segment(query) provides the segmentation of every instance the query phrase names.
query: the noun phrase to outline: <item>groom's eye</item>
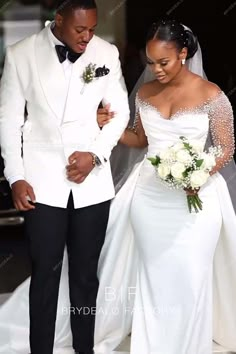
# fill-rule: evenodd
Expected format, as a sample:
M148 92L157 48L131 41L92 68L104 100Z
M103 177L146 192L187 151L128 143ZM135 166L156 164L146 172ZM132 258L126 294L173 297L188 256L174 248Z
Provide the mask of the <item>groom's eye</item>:
M77 28L76 32L79 33L81 33L85 30L78 30Z
M84 27L77 27L75 28L77 33L81 33L85 31L87 29Z
M167 62L163 62L162 61L161 66L165 66L169 63Z

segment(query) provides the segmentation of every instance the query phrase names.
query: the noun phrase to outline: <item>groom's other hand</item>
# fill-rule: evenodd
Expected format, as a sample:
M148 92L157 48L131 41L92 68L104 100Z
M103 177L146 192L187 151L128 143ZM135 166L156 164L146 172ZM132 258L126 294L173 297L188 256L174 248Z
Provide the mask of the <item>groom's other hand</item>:
M93 163L93 159L92 155L88 152L83 152L75 151L69 158L69 165L66 166L68 180L69 180L76 183L82 183L86 178L94 167Z
M35 209L35 206L31 203L35 203L36 198L35 197L34 191L31 185L24 180L19 180L14 183L13 183L11 187L12 189L12 196L14 205L17 210L24 211Z

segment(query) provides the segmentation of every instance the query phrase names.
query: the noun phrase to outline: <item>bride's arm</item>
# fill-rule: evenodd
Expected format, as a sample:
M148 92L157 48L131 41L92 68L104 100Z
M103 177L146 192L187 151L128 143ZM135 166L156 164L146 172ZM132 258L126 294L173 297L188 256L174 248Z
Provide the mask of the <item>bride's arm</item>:
M148 146L148 142L147 139L141 120L139 113L138 115L134 125L135 126L126 128L119 141L120 143L128 146L131 147L143 148Z
M209 115L210 121L210 130L214 146L221 146L222 150L222 157L217 158L215 167L211 170L211 175L217 172L229 162L233 159L234 150L235 146L234 132L234 128L233 124L234 120L232 108L230 103L226 95L222 92L210 103L210 111Z

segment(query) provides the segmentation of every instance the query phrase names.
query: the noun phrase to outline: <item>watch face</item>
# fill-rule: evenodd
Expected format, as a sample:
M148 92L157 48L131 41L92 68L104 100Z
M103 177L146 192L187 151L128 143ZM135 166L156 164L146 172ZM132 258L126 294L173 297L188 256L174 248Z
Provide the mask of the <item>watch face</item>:
M95 162L98 167L99 165L100 167L101 163L100 159L96 156L95 157Z

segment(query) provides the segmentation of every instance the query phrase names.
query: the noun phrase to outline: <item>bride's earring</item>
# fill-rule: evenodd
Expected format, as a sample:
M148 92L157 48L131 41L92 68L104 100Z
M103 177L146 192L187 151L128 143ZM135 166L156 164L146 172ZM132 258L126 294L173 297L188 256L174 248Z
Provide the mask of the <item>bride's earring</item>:
M186 59L182 59L181 61L183 66L184 64L185 66Z

